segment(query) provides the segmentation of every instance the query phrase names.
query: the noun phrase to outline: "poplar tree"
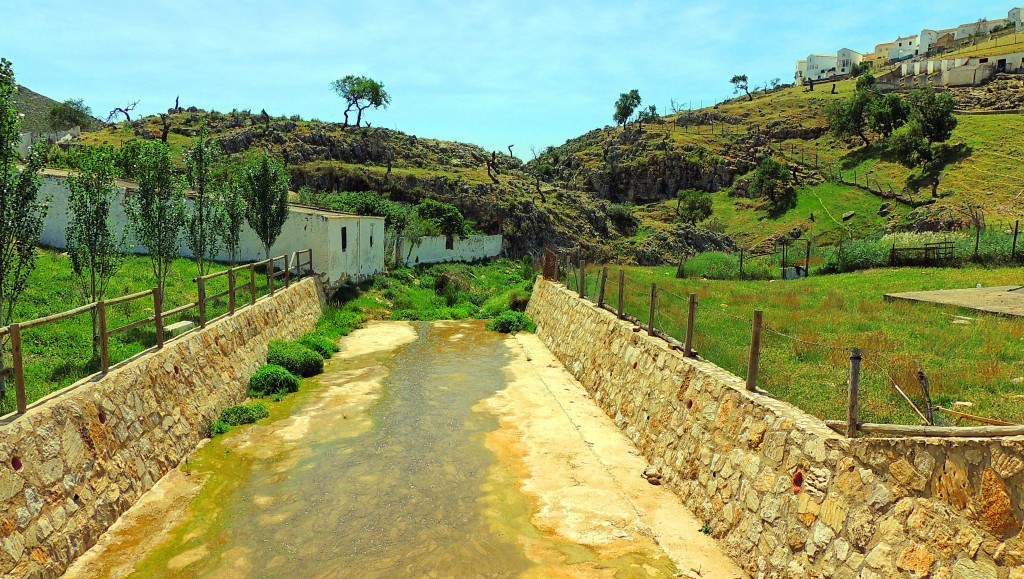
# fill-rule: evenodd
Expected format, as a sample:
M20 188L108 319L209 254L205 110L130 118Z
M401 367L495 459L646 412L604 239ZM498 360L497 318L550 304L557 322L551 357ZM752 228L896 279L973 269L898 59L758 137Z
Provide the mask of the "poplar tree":
M249 157L244 163L238 181L246 203L246 217L249 224L264 245L266 259L270 259L270 249L277 239L288 216L288 176L285 168L281 161L270 157L263 150L260 154Z
M35 148L19 169L20 119L12 101L17 88L11 62L0 57L0 328L12 323L14 307L27 284L29 275L35 266L36 246L42 231L47 210L47 202L38 198L41 183L40 172L44 164L45 153L41 147ZM5 341L0 338L0 369L4 368ZM5 378L0 374L0 399L6 395Z
M218 147L209 141L205 123L200 129L198 137L185 154L186 178L195 196L186 218L186 244L192 252L200 276L206 275L209 270L209 265L217 256L222 238L224 217L219 195L214 192L218 185L215 178L220 161Z

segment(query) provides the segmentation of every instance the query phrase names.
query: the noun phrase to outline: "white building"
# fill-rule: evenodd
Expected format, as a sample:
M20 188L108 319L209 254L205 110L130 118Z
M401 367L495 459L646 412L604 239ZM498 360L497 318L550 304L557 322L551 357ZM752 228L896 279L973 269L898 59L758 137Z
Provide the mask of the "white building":
M851 49L843 48L837 52L837 64L836 75L846 75L851 74L853 69L861 63L864 59L864 55Z
M366 279L384 270L385 236L383 217L362 216L292 205L281 233L271 248L271 258L311 248L314 272L326 275L329 285ZM69 191L64 172L47 171L40 193L40 198L50 198L49 210L40 239L42 245L59 249L66 248L65 231L69 221L68 204ZM255 232L245 223L242 230L238 258L240 262L262 261L265 257L264 247ZM122 230L128 222L123 196L136 184L122 180L118 185L116 202L111 208L111 221L116 231ZM178 253L183 257L191 257L192 253L182 239ZM218 255L218 261L230 261L231 257L225 250ZM134 253L145 254L145 247L135 246Z
M807 78L816 81L824 80L836 75L837 63L838 58L836 54L810 54L807 59Z
M1015 25L1015 28L1017 32L1024 30L1024 8L1020 7L1011 9L1008 13L1007 20Z
M911 58L920 54L920 35L911 35L911 36L899 38L894 41L888 51L888 59L890 62L903 60Z
M919 36L918 47L918 52L921 54L926 54L931 46L938 40L947 34L955 33L955 29L945 29L941 30L923 29Z
M796 62L796 66L794 78L797 86L803 85L806 79L807 75L807 69L808 63L806 59L802 59L797 61Z
M408 266L447 262L470 262L499 256L503 248L503 235L493 235L489 236L470 236L463 240L457 237L439 236L421 237L417 239L398 238L396 250L400 261Z
M954 33L954 39L957 40L968 38L976 34L982 34L987 33L994 29L1004 25L1009 21L1006 19L999 19L995 20L984 20L977 22L965 24L958 26Z

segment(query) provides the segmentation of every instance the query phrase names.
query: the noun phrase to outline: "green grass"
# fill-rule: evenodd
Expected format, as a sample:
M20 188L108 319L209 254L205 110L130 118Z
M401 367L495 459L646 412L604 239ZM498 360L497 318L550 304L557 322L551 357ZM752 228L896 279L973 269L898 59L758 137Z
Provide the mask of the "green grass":
M23 330L22 334L27 399L30 403L99 371L101 361L92 355L92 325L90 313L85 313L63 321ZM88 303L71 268L70 258L64 253L51 250L39 250L36 270L30 276L28 287L17 304L13 319L22 322L69 310ZM149 257L135 256L128 259L110 283L107 293L108 298L150 290L155 284ZM164 311L196 300L198 294L193 278L198 274L192 261L180 259L173 263L165 290ZM111 338L109 344L111 365L116 364L156 345L155 327L147 325ZM152 299L143 299L108 307L108 329L112 330L153 315ZM13 380L8 378L6 397L0 401L0 415L13 411L16 407ZM206 310L208 320L229 311L226 298L209 304ZM222 276L207 283L207 295L214 295L227 289L227 276ZM185 319L198 323L199 315L195 308L172 318L164 318L165 326ZM267 295L266 283L257 273L257 296ZM247 303L249 294L239 291L237 304ZM212 263L211 272L221 271L228 266ZM248 275L239 274L239 285ZM10 364L9 352L4 360Z
M941 306L903 302L885 303L883 293L910 291L1024 284L1024 270L1017 268L930 268L878 269L790 281L712 281L675 279L675 267L627 268L625 311L647 323L651 283L657 283L661 291L654 324L681 340L685 337L688 293L697 293L699 302L695 332L695 347L701 356L742 377L746 374L754 309L764 310L765 331L758 386L823 419L845 419L850 348L859 347L863 352L860 419L866 422L920 423L915 413L890 384L890 375L921 409L923 403L916 375L918 361L929 378L934 402L949 408L956 401L970 402L969 413L1024 424L1024 384L1013 380L1024 377L1024 320ZM588 273L588 296L596 296L597 269ZM615 307L617 276L609 276L608 296ZM774 331L798 338L801 342L777 335Z

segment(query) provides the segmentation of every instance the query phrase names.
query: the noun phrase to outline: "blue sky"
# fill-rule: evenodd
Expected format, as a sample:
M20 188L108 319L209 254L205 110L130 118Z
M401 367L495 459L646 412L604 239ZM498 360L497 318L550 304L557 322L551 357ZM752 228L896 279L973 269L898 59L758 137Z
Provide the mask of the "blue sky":
M394 128L419 136L467 141L498 151L513 143L518 157L530 158L530 146L554 145L611 122L612 106L619 93L637 88L645 102L665 111L671 100L696 106L731 96L730 76L747 73L755 85L776 78L791 82L795 60L813 52L833 52L846 46L864 52L878 43L931 28L1005 17L1012 4L986 0L748 2L706 0L447 2L428 0L372 0L365 3L294 0L277 2L196 0L116 2L102 1L5 0L0 29L0 54L13 62L19 83L56 99L83 98L100 118L114 107L139 99L138 111L146 115L167 109L179 94L182 105L227 111L235 108L340 121L342 103L330 90L331 81L347 74L367 75L384 83L393 100L388 110L369 111L365 117L375 126Z

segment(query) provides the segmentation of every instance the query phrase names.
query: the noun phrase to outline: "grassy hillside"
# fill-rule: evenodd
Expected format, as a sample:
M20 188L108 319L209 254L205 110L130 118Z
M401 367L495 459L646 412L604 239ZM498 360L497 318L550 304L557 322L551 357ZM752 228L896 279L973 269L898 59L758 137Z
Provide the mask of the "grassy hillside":
M45 96L19 85L18 91L14 96L15 109L21 114L25 115L22 119L21 132L46 132L50 130L49 121L49 112L52 106L58 102Z

